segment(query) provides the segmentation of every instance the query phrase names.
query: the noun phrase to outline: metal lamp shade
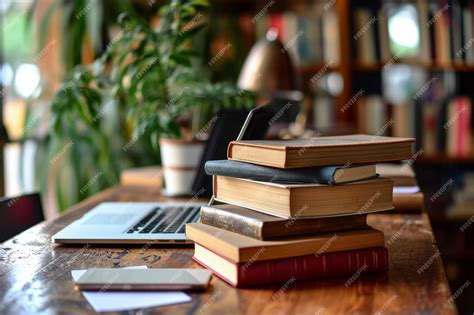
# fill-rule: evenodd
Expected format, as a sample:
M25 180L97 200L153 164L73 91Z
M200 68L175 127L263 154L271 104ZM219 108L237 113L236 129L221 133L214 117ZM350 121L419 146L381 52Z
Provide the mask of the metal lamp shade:
M279 91L288 91L297 89L294 71L290 57L281 42L277 39L276 32L269 30L266 37L258 41L252 48L243 66L238 79L238 86L243 89L259 93L267 93L272 94Z

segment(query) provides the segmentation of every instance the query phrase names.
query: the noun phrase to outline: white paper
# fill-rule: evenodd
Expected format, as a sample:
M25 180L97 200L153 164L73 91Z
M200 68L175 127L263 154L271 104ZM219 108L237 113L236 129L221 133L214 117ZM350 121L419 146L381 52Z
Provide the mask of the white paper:
M147 292L129 291L131 292L117 291L97 292L91 291L81 291L88 302L89 302L96 312L107 312L120 311L132 309L139 309L174 304L189 302L192 300L190 296L182 292L176 291L162 292L164 291L154 292ZM85 270L72 270L71 273L75 282L87 271ZM135 267L129 267L124 269L132 268L137 269L146 269L146 266L137 266Z
M400 194L412 194L416 193L420 191L420 188L417 186L395 186L397 187L393 187L393 193Z

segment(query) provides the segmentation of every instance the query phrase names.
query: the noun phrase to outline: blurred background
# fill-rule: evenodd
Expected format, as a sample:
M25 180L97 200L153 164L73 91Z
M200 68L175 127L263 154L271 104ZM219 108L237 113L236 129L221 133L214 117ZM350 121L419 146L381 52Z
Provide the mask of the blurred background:
M213 0L207 10L183 13L187 18L183 30L190 33L197 26L204 26L191 40L200 60L188 64L186 53L170 54L176 63L199 74L212 88L200 88L203 94L217 97L222 94L217 83L226 82L250 90L239 81L243 66L253 46L261 39L280 41L280 50L290 56L292 81L287 88L303 93L292 123L274 128L276 137L298 137L355 133L416 137L417 145L412 162L420 186L425 195L425 207L430 217L452 290L456 290L468 279L474 279L474 227L469 227L474 220L474 146L472 108L474 73L474 1L440 0L373 1L367 0L329 0L281 1ZM148 28L153 29L165 16L158 11L166 1L126 0L57 0L19 1L1 0L0 5L1 18L0 65L0 113L3 123L0 129L3 165L0 185L3 195L10 196L41 190L47 218L52 218L68 207L109 186L118 184L121 171L129 168L161 164L157 148L138 137L129 125L131 102L136 102L136 90L130 91L126 84L111 84L111 97L101 97L96 108L89 108L90 101L95 99L94 89L101 86L98 74L112 53L118 54L125 37L146 38ZM456 299L460 313L474 308L469 292ZM137 71L147 71L157 60L137 66ZM253 93L249 99L258 104L259 94ZM134 144L130 150L122 150L132 139ZM160 120L157 127L164 128L170 124ZM102 57L102 64L93 62ZM114 102L118 94L122 101ZM125 48L122 61L127 59ZM82 84L90 89L82 91Z

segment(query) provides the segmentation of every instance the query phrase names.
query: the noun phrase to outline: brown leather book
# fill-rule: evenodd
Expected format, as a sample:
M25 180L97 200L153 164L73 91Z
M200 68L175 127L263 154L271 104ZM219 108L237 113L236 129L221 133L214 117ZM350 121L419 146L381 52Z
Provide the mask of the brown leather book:
M200 217L202 223L254 238L264 240L327 232L344 230L369 228L366 222L367 214L321 218L303 218L285 219L233 205L225 204L220 205L206 206L201 206Z
M361 181L340 185L306 184L281 184L229 177L219 176L214 176L214 195L215 199L222 202L240 206L272 215L287 218L319 217L368 213L393 209L392 199L393 187L393 181L383 178Z
M319 137L308 139L278 140L260 140L234 141L229 144L228 151L228 159L281 168L311 167L333 165L346 165L400 160L412 158L412 144L416 141L412 138L401 138L365 135L347 135L345 136Z
M307 255L311 254L316 255L320 255L325 253L384 246L384 234L380 231L371 228L367 229L346 231L331 232L308 237L308 236L284 240L263 241L200 223L191 223L186 225L186 236L193 241L221 256L226 258L234 262L251 261L257 261Z

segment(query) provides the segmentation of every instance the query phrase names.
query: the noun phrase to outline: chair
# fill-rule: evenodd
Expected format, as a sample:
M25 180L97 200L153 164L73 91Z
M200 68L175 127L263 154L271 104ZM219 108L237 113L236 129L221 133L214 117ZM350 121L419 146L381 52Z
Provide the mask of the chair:
M33 194L28 194L10 198L4 198L0 199L0 242L7 240L44 220L43 210L41 202L41 196L37 193L31 193Z

